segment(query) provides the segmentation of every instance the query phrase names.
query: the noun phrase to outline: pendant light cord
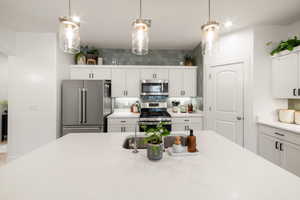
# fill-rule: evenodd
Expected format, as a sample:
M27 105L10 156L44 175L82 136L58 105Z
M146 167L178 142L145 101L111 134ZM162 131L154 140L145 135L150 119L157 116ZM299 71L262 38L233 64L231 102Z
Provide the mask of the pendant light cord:
M142 0L140 0L140 15L139 17L141 20L142 16Z
M211 20L211 2L212 1L208 0L208 4L209 16L209 23Z
M69 0L69 7L68 14L69 12L69 17L71 17L71 0Z

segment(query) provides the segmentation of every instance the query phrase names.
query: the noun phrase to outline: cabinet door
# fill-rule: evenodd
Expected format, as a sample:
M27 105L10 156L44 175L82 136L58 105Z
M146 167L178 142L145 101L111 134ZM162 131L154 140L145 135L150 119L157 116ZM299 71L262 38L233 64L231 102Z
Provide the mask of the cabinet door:
M87 68L88 69L82 68L73 68L72 67L70 76L71 80L87 80L92 79L91 73L92 75L91 69Z
M183 89L184 93L183 95L187 97L192 97L197 96L197 83L196 78L197 74L196 73L196 69L184 69L183 76Z
M172 124L172 131L176 132L177 131L185 131L186 129L186 124Z
M140 71L137 69L127 69L126 72L126 96L131 97L139 97L140 95Z
M140 75L141 80L150 80L155 79L155 72L154 70L156 69L141 69L141 77Z
M117 133L122 132L123 129L122 126L114 125L115 126L109 125L108 126L108 132L116 132Z
M300 176L300 146L284 142L281 150L283 154L282 159L282 167L298 176Z
M112 69L112 97L123 97L125 96L126 84L126 70L124 69Z
M168 69L157 69L151 68L153 69L142 69L141 72L141 80L154 80L152 79L159 80L168 80L169 78Z
M93 78L95 80L111 80L111 69L105 68L96 68L92 70Z
M162 80L169 80L169 73L168 69L155 69L155 79Z
M260 134L259 141L259 153L261 156L275 164L279 165L281 164L280 160L281 160L280 156L280 152L277 148L276 150L276 143L278 147L279 146L279 142L274 138L263 134Z
M170 69L169 72L169 96L172 97L178 97L183 96L183 77L183 69Z
M276 98L297 98L297 96L295 96L294 91L298 86L298 54L294 53L291 54L279 57L273 58L272 63L272 88L273 96Z

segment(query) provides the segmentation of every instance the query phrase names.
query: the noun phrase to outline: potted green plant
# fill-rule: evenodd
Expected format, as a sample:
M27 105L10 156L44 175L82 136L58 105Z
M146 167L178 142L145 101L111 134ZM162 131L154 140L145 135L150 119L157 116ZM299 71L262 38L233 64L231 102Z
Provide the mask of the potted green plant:
M162 122L161 122L154 128L148 128L147 126L143 126L143 129L145 129L145 133L147 137L144 139L144 143L147 144L147 156L149 160L158 161L156 160L161 160L163 156L164 146L163 141L163 137L166 136L170 135L170 131L163 126L166 125Z
M194 61L193 57L189 55L185 55L184 60L184 65L187 66L193 66L194 62Z
M276 48L272 50L270 54L273 56L274 55L281 52L286 50L290 51L294 50L295 47L300 46L300 41L297 37L296 35L294 38L289 39L285 41L281 41ZM268 42L267 44L268 46L272 44L272 42Z

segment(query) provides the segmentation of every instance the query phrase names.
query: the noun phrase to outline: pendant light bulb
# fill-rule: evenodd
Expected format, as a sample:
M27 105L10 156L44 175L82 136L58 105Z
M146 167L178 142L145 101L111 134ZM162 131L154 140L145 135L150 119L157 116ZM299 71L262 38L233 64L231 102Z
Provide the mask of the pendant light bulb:
M142 19L142 0L140 0L140 15L138 19L134 20L134 21L132 24L132 53L136 55L144 55L148 54L149 50L149 32L151 25L151 20L147 19Z
M211 20L211 7L210 0L208 0L209 19L208 22L201 27L202 33L202 53L204 54L209 53L213 50L214 46L214 45L217 41L219 37L220 25L218 22L214 21Z
M80 52L80 18L77 16L71 16L71 4L70 0L69 1L69 12L68 17L64 17L64 16L59 18L60 25L59 32L59 47L66 53L75 54Z

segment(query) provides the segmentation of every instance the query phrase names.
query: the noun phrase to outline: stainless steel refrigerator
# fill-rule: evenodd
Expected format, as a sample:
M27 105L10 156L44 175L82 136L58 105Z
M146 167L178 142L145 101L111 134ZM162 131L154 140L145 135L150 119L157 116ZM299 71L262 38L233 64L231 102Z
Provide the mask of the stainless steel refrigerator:
M111 114L112 110L111 89L111 81L93 80L65 80L62 84L62 135L70 133L81 133L102 132L106 132L106 119L107 115Z

